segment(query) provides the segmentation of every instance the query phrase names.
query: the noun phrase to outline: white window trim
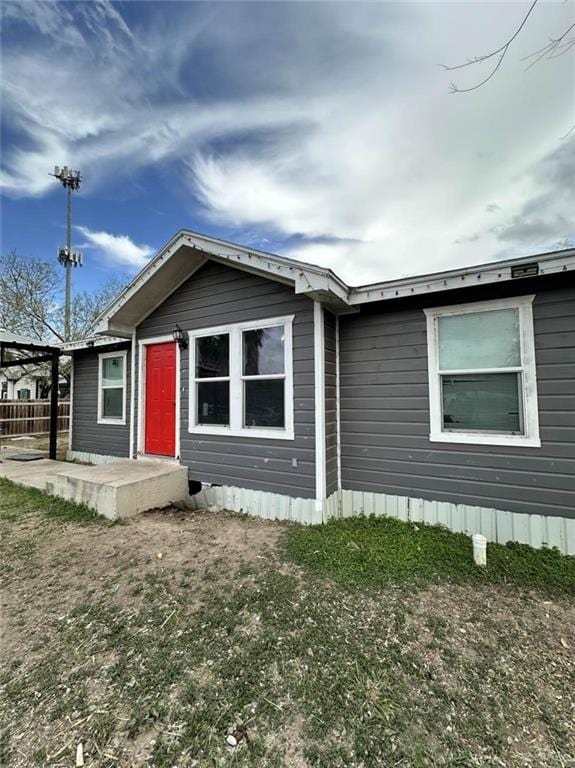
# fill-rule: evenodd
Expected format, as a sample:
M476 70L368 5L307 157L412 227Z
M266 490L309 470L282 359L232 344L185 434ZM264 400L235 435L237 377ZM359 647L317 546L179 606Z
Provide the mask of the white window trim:
M294 440L293 355L293 315L281 317L270 318L189 331L189 422L188 429L191 434L208 435L222 435L234 437L259 438L281 440ZM225 333L230 335L230 366L229 370L230 394L230 426L200 425L195 423L196 405L195 362L196 339ZM265 427L243 427L243 379L285 378L285 400L284 404L285 428ZM284 347L284 374L252 377L244 377L242 370L242 331L270 327L283 325L285 330ZM220 380L228 380L227 376Z
M126 420L127 372L126 368L127 358L127 350L102 353L98 354L98 394L97 417L97 423L105 425L115 425L119 426L126 425ZM111 358L117 358L120 357L123 359L123 370L122 387L123 391L122 406L122 418L115 418L103 417L102 412L103 401L102 394L103 389L102 382L103 360Z
M534 333L532 305L535 295L524 296L424 309L427 320L427 336L430 416L430 441L436 442L502 446L541 447L539 428ZM442 417L441 390L438 357L437 328L437 318L444 316L474 313L499 309L515 309L519 310L521 363L518 367L484 369L485 372L521 372L524 434L518 435L475 432L444 431L442 427ZM458 374L468 373L471 371L460 370ZM474 369L470 372L476 373L479 369Z

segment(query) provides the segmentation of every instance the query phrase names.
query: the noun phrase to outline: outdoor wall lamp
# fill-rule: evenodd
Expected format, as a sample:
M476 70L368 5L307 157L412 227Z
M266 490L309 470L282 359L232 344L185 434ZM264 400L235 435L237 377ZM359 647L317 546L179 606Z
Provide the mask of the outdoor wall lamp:
M187 349L188 344L187 339L186 332L181 329L179 325L176 325L172 332L173 341L177 342L181 350Z

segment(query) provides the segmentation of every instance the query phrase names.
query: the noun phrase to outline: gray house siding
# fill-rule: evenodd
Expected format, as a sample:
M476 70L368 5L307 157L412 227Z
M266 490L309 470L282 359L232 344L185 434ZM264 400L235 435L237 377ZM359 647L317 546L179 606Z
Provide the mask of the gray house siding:
M73 406L71 450L82 452L121 457L129 457L130 382L130 353L128 344L122 344L73 352ZM98 354L111 351L128 350L126 361L127 369L126 396L126 425L97 424L98 396Z
M527 280L410 300L364 305L359 315L340 317L340 389L342 472L343 488L495 508L509 511L575 518L575 287L572 275ZM534 319L541 448L514 448L430 442L425 306L438 306L535 292Z
M313 498L315 494L315 446L313 301L306 297L295 295L291 287L216 262L210 261L174 292L137 327L138 339L170 334L177 323L186 331L246 321L293 315L294 424L295 439L290 441L261 438L214 436L190 434L188 430L189 364L189 350L182 351L180 385L181 394L180 443L180 461L189 467L191 479L209 483L267 491L305 498Z
M326 422L325 426L326 440L326 487L328 496L338 489L337 446L337 402L336 381L337 373L336 368L337 364L336 355L336 317L331 313L324 310L325 348L325 414Z

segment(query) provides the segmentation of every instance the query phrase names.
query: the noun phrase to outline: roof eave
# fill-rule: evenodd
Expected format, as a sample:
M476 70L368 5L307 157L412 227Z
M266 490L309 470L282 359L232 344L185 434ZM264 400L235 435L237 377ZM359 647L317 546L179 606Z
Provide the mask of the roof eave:
M118 320L118 315L123 307L132 300L144 285L183 247L191 248L204 256L245 269L259 273L271 279L293 285L295 292L308 295L334 307L348 307L349 289L341 279L331 271L312 265L240 246L185 230L181 230L159 252L107 308L100 316L96 325L96 334L111 334L128 337L132 330L149 312L149 307L144 308L138 320L128 324ZM195 268L193 265L186 279L193 274ZM164 301L175 288L172 286L170 292L163 297Z
M62 343L61 348L64 353L70 353L81 350L90 348L115 345L128 342L126 338L120 338L116 336L101 336L93 336L78 340Z
M561 251L489 263L466 268L378 283L357 287L350 290L349 303L353 306L365 303L445 291L481 284L489 284L524 279L513 275L514 268L530 264L538 264L537 276L540 276L575 270L575 248Z

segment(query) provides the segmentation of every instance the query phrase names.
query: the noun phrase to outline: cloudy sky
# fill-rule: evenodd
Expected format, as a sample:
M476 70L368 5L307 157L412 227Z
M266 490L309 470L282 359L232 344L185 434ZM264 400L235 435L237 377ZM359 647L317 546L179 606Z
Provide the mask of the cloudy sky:
M498 47L512 34L531 3L515 2L270 2L5 2L2 6L2 248L51 259L65 238L65 193L48 174L55 164L81 168L85 181L75 201L75 244L85 252L86 266L75 278L79 285L95 285L111 272L133 273L180 228L188 228L332 267L351 285L551 249L574 243L575 130L575 69L572 55L542 61L529 70L524 59L575 22L575 4L541 0L494 78L478 91L449 94L450 81L465 89L487 75L490 64L449 73L439 64L457 64Z

